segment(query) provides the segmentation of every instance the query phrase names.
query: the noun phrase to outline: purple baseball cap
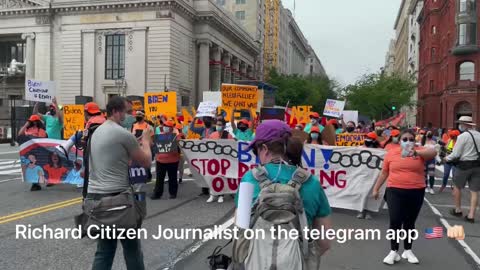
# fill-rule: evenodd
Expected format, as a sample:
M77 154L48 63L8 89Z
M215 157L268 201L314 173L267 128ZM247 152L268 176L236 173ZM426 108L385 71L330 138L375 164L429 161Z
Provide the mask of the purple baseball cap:
M250 151L254 147L256 143L261 142L265 142L278 141L283 139L285 140L291 136L291 129L285 122L278 120L265 120L257 127L255 135L255 139L249 144L247 150Z

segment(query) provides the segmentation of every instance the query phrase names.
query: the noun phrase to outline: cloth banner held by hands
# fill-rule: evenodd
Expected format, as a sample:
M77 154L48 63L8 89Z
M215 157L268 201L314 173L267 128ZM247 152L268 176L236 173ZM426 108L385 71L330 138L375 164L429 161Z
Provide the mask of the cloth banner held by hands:
M362 211L360 210L379 211L381 200L376 201L370 195L377 178L381 171L385 152L381 150L355 147L341 147L310 145L305 145L302 157L303 165L319 178L332 207ZM200 179L198 184L205 187L209 187L213 195L230 194L236 193L242 176L258 164L255 155L251 152L245 150L248 144L247 142L228 140L185 140L180 142L180 146L195 178Z

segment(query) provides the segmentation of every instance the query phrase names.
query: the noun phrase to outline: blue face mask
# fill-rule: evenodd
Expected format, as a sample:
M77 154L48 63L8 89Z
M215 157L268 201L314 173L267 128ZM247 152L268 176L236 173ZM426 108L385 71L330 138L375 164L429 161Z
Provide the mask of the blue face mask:
M408 142L410 141L404 142L402 140L401 145L402 149L406 149L410 148L410 149L414 147L415 146L415 142Z
M219 132L222 132L224 130L223 126L216 126L216 130Z
M163 132L165 133L169 133L170 131L170 127L163 127Z
M459 130L462 132L464 132L466 129L464 125L459 125Z
M317 133L312 133L311 136L313 140L317 140L319 138L319 134Z

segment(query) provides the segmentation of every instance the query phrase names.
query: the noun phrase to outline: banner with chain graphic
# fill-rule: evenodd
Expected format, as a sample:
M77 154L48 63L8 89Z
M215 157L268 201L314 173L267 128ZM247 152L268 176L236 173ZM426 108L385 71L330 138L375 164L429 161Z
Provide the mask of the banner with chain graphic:
M305 145L302 156L303 166L309 169L319 180L327 196L332 207L362 211L362 210L379 211L381 200L375 201L370 195L376 180L382 169L385 151L358 147L344 147L309 145ZM259 163L252 151L245 151L249 143L240 141L226 140L183 140L179 144L192 172L196 179L202 179L198 185L210 188L212 195L231 194L236 193L242 176Z

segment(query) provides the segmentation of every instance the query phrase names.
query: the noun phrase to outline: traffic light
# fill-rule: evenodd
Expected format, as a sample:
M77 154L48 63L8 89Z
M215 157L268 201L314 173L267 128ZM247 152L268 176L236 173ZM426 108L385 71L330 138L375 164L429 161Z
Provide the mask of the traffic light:
M394 105L391 106L392 111L396 111L396 106Z

